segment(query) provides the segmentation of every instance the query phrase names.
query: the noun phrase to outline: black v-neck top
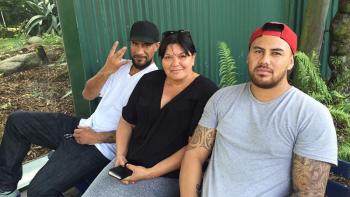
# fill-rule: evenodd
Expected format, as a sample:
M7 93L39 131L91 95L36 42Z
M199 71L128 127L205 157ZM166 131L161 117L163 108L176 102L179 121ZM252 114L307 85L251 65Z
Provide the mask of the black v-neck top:
M140 165L148 168L153 166L170 156L183 147L188 143L189 136L191 136L202 114L204 106L213 93L219 88L211 81L203 76L199 76L182 91L171 100L167 104L160 108L161 99L166 76L163 70L158 70L144 75L139 81L132 93L127 104L123 109L122 115L125 120L131 124L135 125L128 147L127 160L132 164ZM174 171L163 176L177 179L179 175L179 170Z

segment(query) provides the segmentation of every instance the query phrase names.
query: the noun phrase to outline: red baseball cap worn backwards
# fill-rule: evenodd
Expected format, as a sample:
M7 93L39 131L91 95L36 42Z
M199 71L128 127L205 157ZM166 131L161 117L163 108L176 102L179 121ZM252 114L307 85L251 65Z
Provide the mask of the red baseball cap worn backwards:
M297 50L297 36L295 32L289 27L285 24L277 22L267 22L269 23L265 23L262 27L256 29L253 33L250 38L249 44L249 48L255 39L263 35L269 35L279 37L285 41L287 42L291 49L293 54L295 54Z

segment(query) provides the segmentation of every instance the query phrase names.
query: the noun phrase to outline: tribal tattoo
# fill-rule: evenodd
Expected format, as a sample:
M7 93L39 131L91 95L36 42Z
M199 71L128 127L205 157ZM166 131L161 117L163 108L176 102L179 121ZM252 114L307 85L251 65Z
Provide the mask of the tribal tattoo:
M190 148L203 147L208 150L211 151L212 148L214 144L216 132L216 129L212 128L208 128L198 125L195 130L193 135L190 141L189 146Z
M293 188L293 195L291 196L297 197L301 197L314 196L312 197L324 196L328 179L330 169L331 165L328 163L305 158L294 153L293 160L292 174Z

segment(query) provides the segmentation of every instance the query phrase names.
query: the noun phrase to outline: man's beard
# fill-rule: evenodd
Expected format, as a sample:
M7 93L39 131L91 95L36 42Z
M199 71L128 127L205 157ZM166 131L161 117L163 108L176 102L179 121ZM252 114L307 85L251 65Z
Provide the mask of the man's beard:
M152 60L146 61L146 63L144 64L138 64L133 57L132 59L131 57L133 65L136 69L141 70L142 70L149 66L152 62Z
M278 75L277 78L273 78L273 76L270 81L266 82L262 82L257 78L254 75L254 73L255 69L260 68L258 67L256 68L255 68L253 72L251 73L250 71L249 73L252 83L256 86L263 89L270 89L276 87L283 79L286 73L282 73L279 77ZM273 70L272 72L272 77L273 75Z

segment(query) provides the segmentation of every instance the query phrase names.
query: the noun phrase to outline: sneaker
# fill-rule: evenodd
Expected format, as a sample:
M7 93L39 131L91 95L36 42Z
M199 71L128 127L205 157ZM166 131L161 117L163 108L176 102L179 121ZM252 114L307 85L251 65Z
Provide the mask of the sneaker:
M0 197L20 197L20 194L18 190L13 190L15 191L10 191L4 192L0 191Z

